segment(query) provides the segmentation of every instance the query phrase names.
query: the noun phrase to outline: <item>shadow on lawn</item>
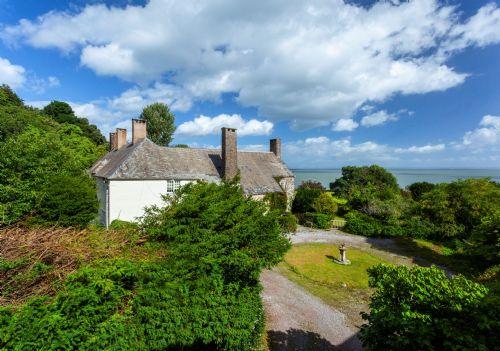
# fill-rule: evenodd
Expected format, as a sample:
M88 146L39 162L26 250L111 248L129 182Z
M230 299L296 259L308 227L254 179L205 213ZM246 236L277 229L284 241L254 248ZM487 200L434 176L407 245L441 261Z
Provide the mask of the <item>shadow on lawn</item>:
M372 238L367 238L367 242L374 248L381 250L390 252L399 255L405 256L412 259L413 263L426 267L433 265L435 265L444 270L449 275L453 275L456 273L461 273L467 275L473 275L476 271L475 267L471 264L471 260L465 255L457 253L446 255L435 251L425 246L420 245L414 240L407 238L384 239ZM390 240L390 245L388 240Z
M268 346L271 351L311 351L315 350L334 351L348 351L361 350L361 344L356 334L342 343L336 346L332 344L318 334L313 332L296 329L290 329L285 332L279 331L268 331Z

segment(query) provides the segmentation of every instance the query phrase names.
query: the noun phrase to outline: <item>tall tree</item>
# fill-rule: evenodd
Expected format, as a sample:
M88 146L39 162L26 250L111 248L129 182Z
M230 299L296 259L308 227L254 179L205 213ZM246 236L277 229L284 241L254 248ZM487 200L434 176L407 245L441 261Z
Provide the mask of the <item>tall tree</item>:
M76 116L73 110L70 105L65 102L57 101L53 101L43 108L43 112L47 115L51 117L55 120L60 123L66 123L73 124L77 126L82 130L84 135L90 139L98 145L102 145L106 142L105 138L101 133L97 126L90 124L86 118L81 118Z
M158 145L167 146L173 141L173 134L175 131L175 117L166 104L160 103L154 103L145 107L140 115L140 119L147 121L147 130L148 138Z

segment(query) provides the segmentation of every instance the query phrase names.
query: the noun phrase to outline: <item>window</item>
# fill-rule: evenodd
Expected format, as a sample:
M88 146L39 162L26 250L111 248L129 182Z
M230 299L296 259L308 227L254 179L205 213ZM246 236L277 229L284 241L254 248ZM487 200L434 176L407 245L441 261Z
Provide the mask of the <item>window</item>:
M178 180L167 180L167 193L172 193L178 189L180 188L180 181Z

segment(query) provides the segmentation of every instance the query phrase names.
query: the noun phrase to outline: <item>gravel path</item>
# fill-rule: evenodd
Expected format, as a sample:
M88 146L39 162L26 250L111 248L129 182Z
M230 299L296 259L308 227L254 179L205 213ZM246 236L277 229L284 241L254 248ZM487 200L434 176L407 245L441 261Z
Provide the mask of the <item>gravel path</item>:
M356 335L357 330L349 326L345 315L329 306L313 295L309 293L277 272L268 270L261 273L261 282L264 287L262 295L267 318L266 323L268 334L269 346L272 351L283 351L292 350L296 351L309 350L362 350L361 344Z

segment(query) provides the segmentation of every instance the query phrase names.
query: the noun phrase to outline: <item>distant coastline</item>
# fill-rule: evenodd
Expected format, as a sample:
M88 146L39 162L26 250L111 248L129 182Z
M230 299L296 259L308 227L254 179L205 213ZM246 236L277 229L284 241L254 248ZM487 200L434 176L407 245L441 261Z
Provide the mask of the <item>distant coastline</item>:
M500 182L500 168L493 168L489 169L485 168L387 168L396 178L399 185L403 188L415 182L425 181L433 183L451 182L458 179L473 178L481 178L488 177L497 182ZM333 181L341 176L341 168L324 169L320 168L316 169L300 169L296 168L292 170L296 177L296 187L303 181L309 180L320 181L326 188Z

